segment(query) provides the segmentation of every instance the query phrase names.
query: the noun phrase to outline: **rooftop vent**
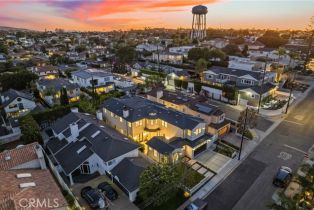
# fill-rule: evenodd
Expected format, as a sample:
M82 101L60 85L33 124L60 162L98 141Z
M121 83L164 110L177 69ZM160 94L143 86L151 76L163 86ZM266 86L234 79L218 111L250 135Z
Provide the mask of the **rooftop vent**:
M10 154L6 153L8 154L6 154L4 159L7 161L11 160L11 158Z
M28 182L30 183L22 183L18 186L20 186L20 188L25 188L34 187L37 185L33 182Z
M16 177L19 178L28 178L33 176L29 173L19 173L21 174L17 174Z
M86 149L86 145L83 145L78 151L77 149L77 154L79 154L84 150Z

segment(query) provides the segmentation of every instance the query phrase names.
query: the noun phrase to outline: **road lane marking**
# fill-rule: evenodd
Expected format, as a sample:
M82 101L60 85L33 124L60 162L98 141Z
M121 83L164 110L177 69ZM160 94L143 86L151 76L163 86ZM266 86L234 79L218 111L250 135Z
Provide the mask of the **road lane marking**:
M305 125L303 123L299 123L294 121L287 120L283 120L286 122L291 123L302 126Z
M280 153L277 157L286 161L286 160L291 159L292 155L286 152L280 152Z
M308 153L295 147L290 146L286 144L284 144L284 146L289 148L295 150L304 154L306 154Z

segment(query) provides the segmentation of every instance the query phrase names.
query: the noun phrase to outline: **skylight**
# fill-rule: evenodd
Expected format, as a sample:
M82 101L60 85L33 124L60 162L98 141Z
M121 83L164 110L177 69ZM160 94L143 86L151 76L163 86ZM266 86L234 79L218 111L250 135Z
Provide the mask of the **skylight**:
M91 137L94 138L100 133L100 130L99 130L95 132Z
M26 178L31 177L33 176L29 173L19 173L21 174L17 174L16 177L19 178Z
M30 183L22 183L19 185L21 189L22 188L34 187L37 185L33 182L28 182Z
M86 145L83 145L78 151L77 149L77 154L80 154L85 148L86 150Z

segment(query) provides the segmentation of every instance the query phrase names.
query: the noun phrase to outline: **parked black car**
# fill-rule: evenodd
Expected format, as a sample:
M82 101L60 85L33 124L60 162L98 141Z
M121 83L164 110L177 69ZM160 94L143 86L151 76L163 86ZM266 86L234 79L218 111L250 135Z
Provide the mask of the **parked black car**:
M91 188L93 187L88 186L86 187L84 187L81 191L81 196L89 205L92 209L103 208L106 206L105 201L102 197L98 190Z
M289 167L281 166L278 171L273 180L273 184L278 187L284 188L288 185L292 178L292 171Z
M113 188L108 182L103 182L99 184L97 188L102 192L103 192L106 197L110 200L112 201L117 199L118 198L118 194L116 190L114 189Z

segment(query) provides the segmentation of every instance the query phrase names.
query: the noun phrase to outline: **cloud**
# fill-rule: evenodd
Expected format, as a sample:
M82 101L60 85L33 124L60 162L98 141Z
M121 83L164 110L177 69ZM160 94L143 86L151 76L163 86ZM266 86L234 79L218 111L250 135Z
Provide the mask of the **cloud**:
M67 0L63 1L59 0L51 0L45 1L41 0L40 2L42 2L51 6L62 9L67 11L66 16L75 19L81 20L86 20L120 13L139 12L143 11L144 12L155 10L157 10L160 12L178 11L180 7L193 6L196 4L208 4L213 3L219 0L200 0L196 1L186 0Z

